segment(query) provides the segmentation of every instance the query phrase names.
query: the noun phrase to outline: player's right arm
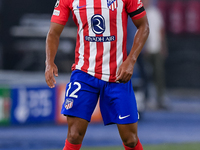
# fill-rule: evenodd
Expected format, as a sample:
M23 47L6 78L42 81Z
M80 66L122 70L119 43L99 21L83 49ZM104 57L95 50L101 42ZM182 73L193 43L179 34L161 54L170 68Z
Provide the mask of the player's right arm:
M60 35L63 30L66 23L68 19L70 13L70 9L69 7L71 3L71 0L57 0L51 19L51 22L49 31L47 35L46 42L46 61L45 78L48 86L51 88L55 87L56 82L54 76L58 76L58 71L57 67L54 62L54 61L57 51L58 48Z
M65 26L57 23L51 22L49 31L47 35L46 42L46 58L45 65L46 63L45 74L45 79L47 84L50 88L54 88L56 83L56 81L54 75L57 76L58 76L58 71L57 67L54 62L58 47L59 43L60 34L61 34Z

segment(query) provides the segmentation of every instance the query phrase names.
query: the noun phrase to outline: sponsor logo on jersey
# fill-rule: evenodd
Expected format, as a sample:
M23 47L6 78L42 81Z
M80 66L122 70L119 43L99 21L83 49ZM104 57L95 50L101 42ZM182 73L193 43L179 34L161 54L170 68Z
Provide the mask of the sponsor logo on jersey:
M58 7L59 5L60 0L57 0L56 5L55 3L55 7Z
M91 21L91 26L94 33L100 35L98 34L102 34L105 30L105 20L103 16L99 14L96 14L92 16Z
M60 11L58 10L54 10L53 13L53 15L58 16L60 15Z
M97 35L103 34L106 29L105 24L105 20L103 16L99 14L96 14L92 16L91 21L91 27L93 32ZM85 36L85 40L91 42L110 42L115 40L115 36Z
M78 6L77 4L77 9L78 9L86 7L86 5Z
M115 40L115 36L102 36L98 37L94 36L85 36L85 40L91 42L110 42Z
M107 5L110 10L114 11L118 6L117 0L107 0Z
M69 98L67 98L65 102L65 107L67 110L73 107L73 101L74 103L73 99Z

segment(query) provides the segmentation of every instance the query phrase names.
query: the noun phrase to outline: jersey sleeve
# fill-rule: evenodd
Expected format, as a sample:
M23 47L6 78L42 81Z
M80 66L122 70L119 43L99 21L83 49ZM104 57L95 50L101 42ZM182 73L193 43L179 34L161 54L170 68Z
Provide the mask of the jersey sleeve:
M65 25L68 20L70 13L70 0L57 0L57 2L56 2L54 10L51 18L51 22L53 22L63 25Z
M126 0L126 6L127 6L126 8L128 13L131 18L137 20L135 19L139 19L146 15L146 12L143 6L143 4L141 0Z

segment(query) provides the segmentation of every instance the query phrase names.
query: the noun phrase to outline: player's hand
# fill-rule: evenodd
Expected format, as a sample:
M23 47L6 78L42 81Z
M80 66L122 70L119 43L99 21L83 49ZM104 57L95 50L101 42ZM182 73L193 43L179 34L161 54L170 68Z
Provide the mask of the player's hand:
M127 83L131 78L133 73L134 65L132 62L127 59L121 64L120 68L119 66L119 71L118 69L117 75L116 82L123 83Z
M45 79L47 84L50 88L54 88L56 83L56 81L54 75L57 77L58 75L58 70L57 66L53 63L52 65L46 63L45 75Z

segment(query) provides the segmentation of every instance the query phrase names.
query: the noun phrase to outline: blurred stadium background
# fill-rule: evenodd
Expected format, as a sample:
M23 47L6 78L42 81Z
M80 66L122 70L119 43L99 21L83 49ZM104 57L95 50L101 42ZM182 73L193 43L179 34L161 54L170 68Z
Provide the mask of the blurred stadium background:
M46 86L44 77L45 47L45 39L49 26L51 16L56 0L0 0L0 150L51 149L62 149L67 133L67 124L65 119L60 114L60 108L63 100L65 85L69 80L71 70L71 66L74 60L74 52L76 33L76 28L71 18L65 28L61 36L59 48L55 63L58 65L59 71L56 88L50 89ZM141 118L139 122L139 137L144 145L151 145L175 143L200 143L200 41L200 0L159 0L154 2L161 11L164 18L167 36L168 56L165 62L165 73L166 86L165 97L165 109L156 109L155 105L155 101L146 101L144 97L144 92L140 89L141 85L141 78L136 66L134 75L132 79L136 90L135 92L141 114ZM121 146L121 142L117 130L116 126L110 126L104 127L101 118L98 105L93 115L92 122L89 126L86 136L83 142L83 148L88 147ZM149 86L154 99L156 92L153 83ZM200 150L199 144L197 144L194 150Z

